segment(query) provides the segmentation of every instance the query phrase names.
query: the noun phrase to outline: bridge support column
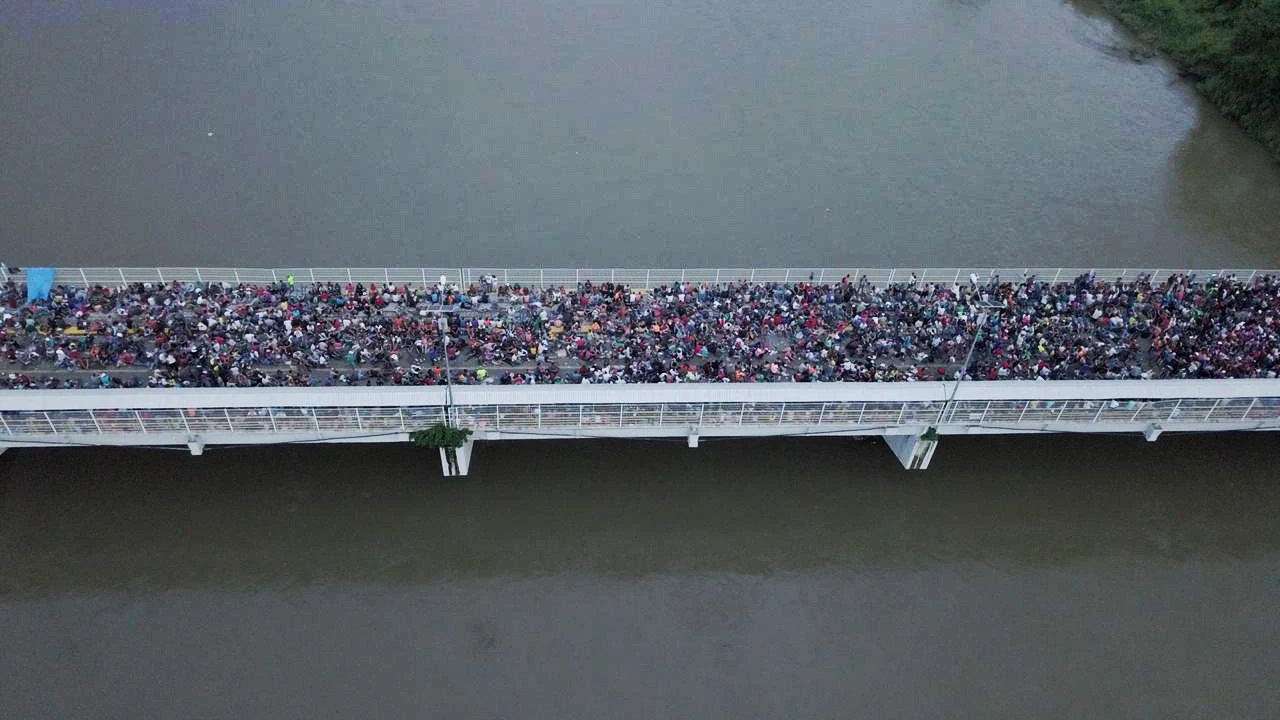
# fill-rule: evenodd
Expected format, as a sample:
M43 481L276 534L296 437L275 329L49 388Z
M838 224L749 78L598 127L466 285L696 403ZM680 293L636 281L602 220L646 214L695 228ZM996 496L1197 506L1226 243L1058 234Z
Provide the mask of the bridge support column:
M699 435L697 431L693 429L687 437L688 447L691 448L695 448L699 447Z
M884 439L904 468L911 470L922 470L927 469L937 445L936 434L931 438L921 435L885 435Z
M458 477L468 475L470 462L474 441L468 439L465 444L454 451L456 459L456 473L450 465L447 450L443 448L439 449L443 477Z
M192 438L188 440L187 445L190 451L193 456L199 456L203 454L205 444L197 438Z
M1149 424L1143 429L1143 434L1146 440L1153 443L1160 435L1163 431L1163 429L1160 425L1154 424Z

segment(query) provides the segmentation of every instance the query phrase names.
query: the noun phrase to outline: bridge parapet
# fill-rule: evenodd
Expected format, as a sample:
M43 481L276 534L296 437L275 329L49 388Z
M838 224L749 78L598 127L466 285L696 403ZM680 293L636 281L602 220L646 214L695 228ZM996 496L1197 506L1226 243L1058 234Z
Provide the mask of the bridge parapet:
M933 283L965 283L974 275L983 284L996 275L1007 281L1033 275L1046 282L1065 282L1092 271L1100 280L1132 282L1146 276L1159 283L1174 274L1233 276L1245 281L1268 275L1280 275L1280 270L1243 269L1006 267L896 268L837 267L825 268L438 268L241 268L217 267L57 267L55 282L67 285L117 285L136 282L206 282L264 284L284 282L291 277L298 285L324 282L432 285L444 277L447 283L466 285L492 275L499 283L541 287L593 282L619 282L635 287L650 288L674 283L789 282L812 281L831 284L848 275L856 280L864 277L875 286L913 281ZM25 274L0 267L0 281L24 281Z
M582 438L688 437L692 446L705 437L828 436L901 436L1073 432L1142 433L1152 441L1164 431L1280 430L1280 380L1175 380L1165 381L964 382L859 384L785 383L758 385L584 385L455 387L451 406L444 388L329 388L0 391L0 446L184 445L203 452L205 445L313 442L405 442L410 432L441 422L472 429L479 440ZM926 467L933 451L915 452L914 445L894 450L920 468Z

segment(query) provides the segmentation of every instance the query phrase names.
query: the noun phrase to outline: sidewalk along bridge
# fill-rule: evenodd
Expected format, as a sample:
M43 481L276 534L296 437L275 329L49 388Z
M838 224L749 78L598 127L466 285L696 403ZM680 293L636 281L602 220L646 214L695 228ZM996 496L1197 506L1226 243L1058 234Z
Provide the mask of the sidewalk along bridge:
M717 284L741 281L756 282L801 282L834 283L848 275L854 282L864 277L874 286L914 282L937 283L964 283L974 277L982 284L997 276L1007 282L1033 275L1045 283L1068 282L1086 273L1094 273L1098 280L1132 282L1146 276L1156 284L1175 274L1195 274L1199 278L1233 276L1245 282L1266 275L1280 275L1280 270L1242 269L1013 267L1009 268L846 268L584 268L352 268L108 267L56 267L55 284L116 286L132 283L204 282L262 284L292 281L302 285L322 282L433 285L441 281L466 286L491 276L497 284L539 287L610 282L646 289L680 282ZM25 273L0 265L0 282L25 280Z
M100 446L186 446L194 455L220 445L311 443L407 442L410 432L442 422L474 430L471 440L458 453L457 474L467 475L475 443L512 440L677 437L696 448L701 438L881 436L906 469L927 469L940 437L959 434L1134 433L1154 442L1163 432L1267 431L1280 429L1280 379L1222 380L982 381L914 383L824 383L583 385L91 390L24 390L0 392L0 453L10 447L41 448ZM452 473L441 452L442 472Z

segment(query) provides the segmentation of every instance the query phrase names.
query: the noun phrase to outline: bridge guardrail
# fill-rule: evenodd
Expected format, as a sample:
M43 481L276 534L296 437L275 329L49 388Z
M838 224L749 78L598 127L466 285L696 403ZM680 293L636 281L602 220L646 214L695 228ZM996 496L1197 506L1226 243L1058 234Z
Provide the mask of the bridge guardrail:
M960 424L1035 429L1048 424L1125 424L1137 427L1160 422L1215 423L1280 422L1280 398L1276 397L1160 400L1001 400L822 402L631 403L496 405L462 405L451 408L451 423L476 430L502 431L643 429L649 427L715 427L850 428ZM0 412L0 439L42 437L69 442L83 442L107 433L349 433L353 435L404 432L423 428L446 419L442 406L299 407L214 407L179 409L22 410Z
M677 282L720 283L737 281L770 282L806 282L811 276L815 282L836 282L847 275L857 280L865 276L870 283L879 286L910 281L914 274L916 281L934 283L963 283L975 274L982 283L997 275L1003 279L1019 279L1028 274L1050 282L1063 282L1093 271L1099 279L1131 282L1148 275L1157 283L1176 273L1196 273L1199 277L1233 275L1245 281L1264 275L1280 275L1280 270L1226 268L1208 269L1158 268L1057 268L1053 267L863 268L593 268L583 269L559 268L284 268L182 267L59 267L54 281L60 284L113 286L135 282L207 282L263 284L284 281L291 276L300 284L324 282L435 284L443 275L450 284L469 284L491 274L501 283L539 286L570 285L585 281L625 283L634 287L652 288ZM25 273L0 269L0 280L23 280Z

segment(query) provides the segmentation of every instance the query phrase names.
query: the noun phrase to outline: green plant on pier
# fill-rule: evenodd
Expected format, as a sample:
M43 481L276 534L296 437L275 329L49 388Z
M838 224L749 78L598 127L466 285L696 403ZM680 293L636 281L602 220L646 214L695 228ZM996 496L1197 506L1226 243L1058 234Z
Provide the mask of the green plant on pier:
M444 450L450 470L454 473L458 473L457 449L464 446L473 432L472 429L453 427L443 423L436 423L430 427L410 433L410 440L415 446Z

